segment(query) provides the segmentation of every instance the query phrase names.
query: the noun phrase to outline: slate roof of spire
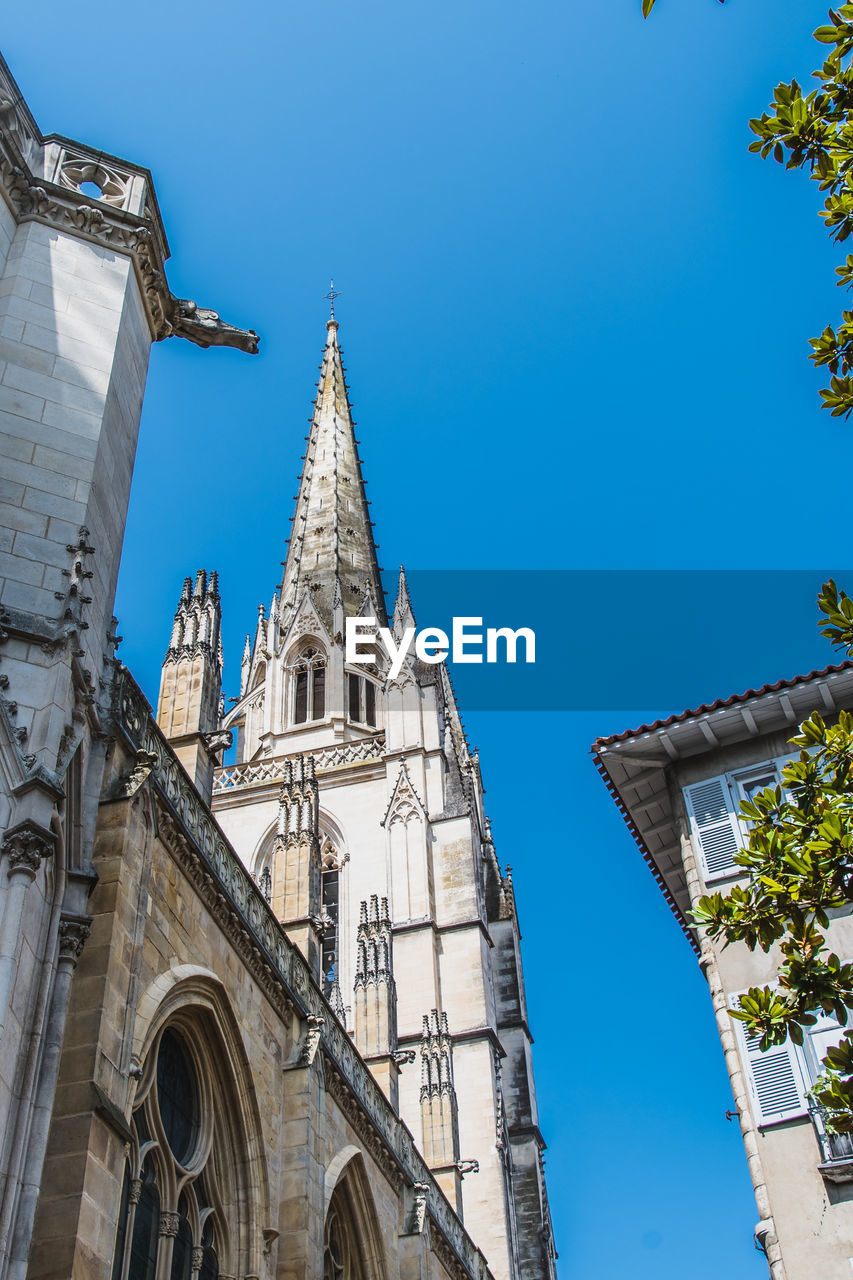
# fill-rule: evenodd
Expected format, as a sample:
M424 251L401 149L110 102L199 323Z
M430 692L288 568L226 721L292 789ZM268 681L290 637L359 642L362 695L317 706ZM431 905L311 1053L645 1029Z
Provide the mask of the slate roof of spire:
M281 609L298 607L307 586L311 588L316 607L327 626L331 626L334 598L339 585L345 615L356 615L367 592L372 598L381 625L387 625L383 592L369 512L338 335L338 322L332 318L327 324L327 338L298 492L292 531L282 580Z

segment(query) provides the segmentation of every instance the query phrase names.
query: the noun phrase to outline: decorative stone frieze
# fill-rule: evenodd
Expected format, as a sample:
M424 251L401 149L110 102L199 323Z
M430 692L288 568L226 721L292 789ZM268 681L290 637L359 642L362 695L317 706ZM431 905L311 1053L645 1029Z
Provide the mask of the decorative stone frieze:
M100 199L107 204L123 209L128 209L130 204L134 174L121 171L118 167L104 165L84 155L75 156L71 148L65 148L58 166L58 180L60 185L79 192L85 183L93 184L101 189Z
M123 209L106 203L99 207L93 206L81 191L67 183L39 180L8 151L9 136L0 131L0 188L19 221L36 220L62 231L70 231L108 247L128 254L133 260L139 279L141 292L153 338L159 341L175 332L171 320L173 301L164 272L164 247L162 237Z
M165 274L168 247L148 173L61 138L43 139L22 103L5 65L0 71L0 191L19 221L35 220L82 237L131 257L154 341L180 335L200 346L229 345L254 353L258 346L257 334L224 323L215 311L198 307L193 300L176 298L169 289ZM82 190L83 184L93 184L99 192L93 205L91 195Z
M221 768L214 774L214 795L249 787L283 782L287 764L298 758L294 755L261 762L250 762ZM381 759L385 746L385 733L378 733L370 737L312 752L316 773L343 765Z

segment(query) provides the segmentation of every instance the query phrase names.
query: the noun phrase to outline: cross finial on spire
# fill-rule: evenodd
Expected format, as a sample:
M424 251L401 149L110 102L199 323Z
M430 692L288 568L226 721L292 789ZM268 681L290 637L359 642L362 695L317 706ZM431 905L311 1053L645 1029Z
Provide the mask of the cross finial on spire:
M328 300L330 303L330 316L331 320L335 320L334 308L334 304L337 297L341 296L341 291L336 291L334 288L334 283L332 279L330 282L330 292L324 295L324 300Z

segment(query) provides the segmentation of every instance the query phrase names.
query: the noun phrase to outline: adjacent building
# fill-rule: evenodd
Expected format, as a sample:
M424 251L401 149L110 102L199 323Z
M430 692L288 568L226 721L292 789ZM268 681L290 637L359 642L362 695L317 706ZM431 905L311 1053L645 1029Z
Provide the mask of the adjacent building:
M848 1275L853 1267L853 1144L848 1137L828 1137L808 1093L827 1049L842 1033L833 1019L823 1019L807 1032L802 1048L790 1042L763 1052L729 1011L748 987L773 983L779 958L776 950L751 952L740 942L724 948L690 923L690 910L704 893L731 888L741 874L733 859L747 836L739 805L757 791L781 783L781 769L794 753L788 744L798 725L817 709L826 720L853 706L853 663L848 662L712 703L638 729L598 740L593 747L595 762L706 976L740 1122L759 1213L754 1239L766 1255L773 1280L809 1280ZM834 912L827 935L832 949L846 960L853 956L853 912Z

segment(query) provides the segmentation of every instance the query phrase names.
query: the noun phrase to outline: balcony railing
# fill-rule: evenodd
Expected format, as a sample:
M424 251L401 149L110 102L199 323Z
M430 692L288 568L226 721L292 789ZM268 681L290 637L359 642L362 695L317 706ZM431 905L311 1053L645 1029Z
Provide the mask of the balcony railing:
M265 785L282 781L285 762L298 758L294 755L221 767L214 772L213 794L218 795L244 788ZM321 771L381 758L385 745L385 734L380 732L369 737L326 747L318 748L302 753L313 757L316 770Z

